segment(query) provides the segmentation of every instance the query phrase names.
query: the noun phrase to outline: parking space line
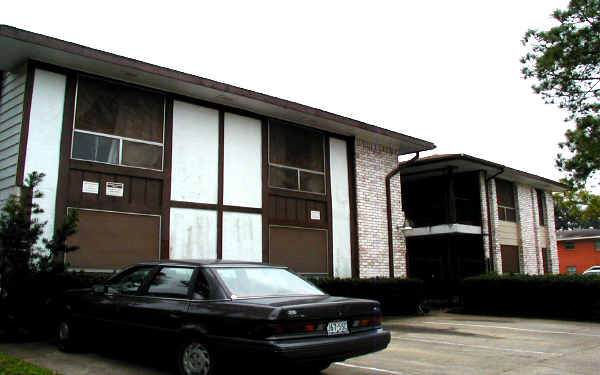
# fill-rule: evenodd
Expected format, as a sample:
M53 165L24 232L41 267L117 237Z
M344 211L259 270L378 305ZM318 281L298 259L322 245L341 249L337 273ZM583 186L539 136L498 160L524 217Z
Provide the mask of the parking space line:
M531 332L536 333L557 334L572 335L577 336L596 337L600 337L600 335L596 334L591 334L579 333L563 331L554 331L542 330L519 328L514 327L498 326L486 325L472 324L458 323L442 322L438 322L426 321L422 323L430 324L447 325L466 326L482 328L487 328L502 329L518 331Z
M336 362L332 364L336 365L351 368L352 368L375 371L376 372L380 372L395 375L406 375L405 373L394 371L382 369L371 367L359 366L341 362Z
M491 346L477 345L464 344L451 342L441 341L416 338L412 338L398 337L392 336L392 339L398 340L411 341L436 344L456 346L473 348L489 350L500 351L514 352L519 353L530 354L553 355L558 353L553 353L534 351L506 348L500 348Z

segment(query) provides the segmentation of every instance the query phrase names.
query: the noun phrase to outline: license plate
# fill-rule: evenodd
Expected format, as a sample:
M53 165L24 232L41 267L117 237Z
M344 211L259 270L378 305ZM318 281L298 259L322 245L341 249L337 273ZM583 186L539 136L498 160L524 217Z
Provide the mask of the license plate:
M348 334L348 332L349 334L347 321L334 321L328 323L327 328L328 335L333 335Z

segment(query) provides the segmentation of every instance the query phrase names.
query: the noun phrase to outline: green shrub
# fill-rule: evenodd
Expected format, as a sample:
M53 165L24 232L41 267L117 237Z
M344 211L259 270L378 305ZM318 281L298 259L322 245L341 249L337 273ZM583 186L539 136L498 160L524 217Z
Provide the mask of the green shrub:
M388 278L378 277L376 278L367 278L363 279L355 278L342 279L338 278L323 278L311 279L310 281L329 295L357 298L371 299L380 301L383 313L387 315L397 315L412 314L418 311L424 300L424 285L423 281L414 279L394 278Z
M547 275L541 276L519 275L495 275L491 274L464 279L462 286L464 307L467 312L525 316L532 316L583 319L600 319L600 278L577 275Z

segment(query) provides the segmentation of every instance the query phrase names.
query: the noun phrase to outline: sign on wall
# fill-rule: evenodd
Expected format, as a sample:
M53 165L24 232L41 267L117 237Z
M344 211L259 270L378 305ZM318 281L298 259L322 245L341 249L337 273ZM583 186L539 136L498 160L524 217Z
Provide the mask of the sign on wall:
M107 182L106 185L106 195L108 196L112 196L123 197L124 185L124 183L114 182Z
M99 183L97 182L87 181L83 181L82 188L82 193L98 194L99 192Z
M321 220L321 215L320 211L316 210L311 210L310 214L311 220Z

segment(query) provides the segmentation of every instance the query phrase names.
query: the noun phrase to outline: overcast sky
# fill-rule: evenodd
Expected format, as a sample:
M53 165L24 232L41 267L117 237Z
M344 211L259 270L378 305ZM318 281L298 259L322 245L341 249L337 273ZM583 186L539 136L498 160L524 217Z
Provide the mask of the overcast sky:
M526 52L520 41L527 28L547 28L555 24L550 15L555 8L566 8L568 0L515 0L493 1L478 0L382 1L209 1L172 2L84 1L4 2L1 7L0 23L9 25L301 103L433 142L438 146L432 153L464 153L553 179L562 177L554 167L554 160L567 125L562 121L566 114L547 104L530 89L532 82L521 79L519 58Z

